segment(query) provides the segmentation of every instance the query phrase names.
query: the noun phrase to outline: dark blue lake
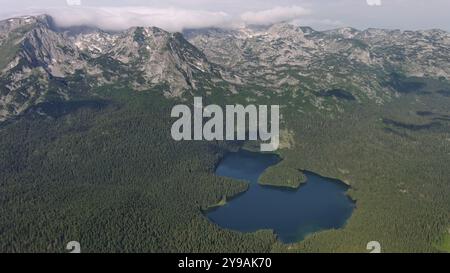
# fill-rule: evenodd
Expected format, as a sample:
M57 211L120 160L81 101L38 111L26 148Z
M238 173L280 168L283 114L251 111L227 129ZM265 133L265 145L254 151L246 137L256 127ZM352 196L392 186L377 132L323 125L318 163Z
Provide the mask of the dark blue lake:
M356 204L345 194L349 187L340 181L323 177L310 172L304 172L308 179L306 184L304 184L297 190L259 185L257 181L260 176L268 167L278 164L281 160L278 155L257 153L242 150L238 152L228 154L220 163L216 171L216 175L248 181L250 186L248 191L231 200L225 205L208 212L207 217L221 227L243 232L252 232L262 229L273 229L283 243L291 243L303 240L309 234L322 230L342 228L353 211Z

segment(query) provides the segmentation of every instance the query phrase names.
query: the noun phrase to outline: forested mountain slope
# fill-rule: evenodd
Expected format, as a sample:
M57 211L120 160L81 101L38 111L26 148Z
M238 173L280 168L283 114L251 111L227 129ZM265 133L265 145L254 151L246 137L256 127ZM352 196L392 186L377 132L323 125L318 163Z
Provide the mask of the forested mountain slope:
M362 31L347 28L324 32L284 24L233 30L208 29L187 31L182 35L155 28L137 27L117 34L91 28L59 29L48 16L14 18L0 22L0 200L0 252L64 252L67 241L80 240L83 252L264 252L272 251L327 252L365 252L367 241L380 241L384 252L431 252L447 250L450 222L450 116L449 33L437 30L413 32L369 29ZM351 186L350 195L357 207L344 229L316 233L304 241L289 245L281 244L271 230L245 234L219 228L203 215L204 210L226 197L230 198L246 190L247 184L214 176L214 168L224 154L244 143L201 142L175 142L170 135L172 106L181 102L191 104L193 95L204 96L205 103L230 104L279 104L281 108L281 148L278 152L283 159L278 171L307 170L344 181ZM276 175L276 166L270 175Z

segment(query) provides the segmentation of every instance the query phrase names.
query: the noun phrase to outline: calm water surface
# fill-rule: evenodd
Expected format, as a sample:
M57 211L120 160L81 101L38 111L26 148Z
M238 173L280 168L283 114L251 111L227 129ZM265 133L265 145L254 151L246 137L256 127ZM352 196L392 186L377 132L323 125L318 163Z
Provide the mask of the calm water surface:
M263 154L241 150L237 152L228 154L221 162L216 171L217 175L236 179L245 180L250 183L249 190L241 195L231 200L224 206L215 209L206 213L209 219L224 228L245 232L252 232L262 229L273 229L282 242L289 243L300 241L308 234L322 230L342 228L351 215L355 205L346 195L348 187L340 181L323 177L310 172L304 172L308 179L307 183L302 185L299 189L295 190L285 188L262 186L257 183L259 176L269 167L277 164L282 160L275 154Z

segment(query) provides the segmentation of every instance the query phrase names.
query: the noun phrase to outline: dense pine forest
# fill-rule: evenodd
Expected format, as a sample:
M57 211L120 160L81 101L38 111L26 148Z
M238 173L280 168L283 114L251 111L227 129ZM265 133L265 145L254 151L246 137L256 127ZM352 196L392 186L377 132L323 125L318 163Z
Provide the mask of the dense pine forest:
M67 242L75 240L81 243L83 252L134 252L263 251L269 251L276 238L270 231L263 231L253 234L243 234L219 229L204 217L201 210L218 201L224 196L232 196L246 189L246 184L231 181L211 175L216 163L224 153L225 146L218 143L173 143L170 134L170 106L167 100L152 93L134 94L127 92L125 100L120 90L107 102L78 101L79 108L61 103L50 108L52 116L43 116L31 113L10 124L3 126L0 132L1 145L0 168L1 193L0 198L0 252L64 252Z
M202 212L212 205L246 190L248 184L215 176L214 168L227 151L236 150L242 143L204 142L174 142L170 134L170 110L175 101L167 100L154 90L135 92L124 89L102 88L93 95L69 102L56 101L37 106L15 120L0 125L0 252L64 252L67 241L80 241L83 252L270 252L366 252L367 241L380 241L384 252L427 252L448 251L448 234L450 226L450 170L448 166L450 147L449 97L441 94L447 83L424 83L429 93L405 94L387 104L374 106L330 95L324 96L328 101L345 100L345 112L327 112L309 111L307 104L303 112L295 110L288 105L302 105L302 101L294 102L288 91L260 101L283 105L283 149L278 151L284 162L268 170L265 180L281 179L268 184L296 187L304 180L300 169L343 180L351 186L350 197L356 201L357 207L344 229L321 232L310 236L306 240L290 245L281 244L270 229L246 234L220 228L205 217ZM245 91L233 96L210 95L208 102L245 103Z

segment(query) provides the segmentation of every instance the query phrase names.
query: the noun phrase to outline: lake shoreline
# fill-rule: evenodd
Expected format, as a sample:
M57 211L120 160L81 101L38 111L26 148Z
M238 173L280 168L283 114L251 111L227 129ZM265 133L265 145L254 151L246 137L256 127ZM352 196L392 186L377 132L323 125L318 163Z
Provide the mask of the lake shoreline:
M306 176L307 180L296 187L262 184L258 182L262 174L270 167L275 166L283 161L282 157L277 154L255 152L238 148L237 152L226 152L219 158L215 170L216 175L233 179L241 182L245 181L249 184L246 190L230 197L224 197L215 204L201 211L204 215L213 223L224 229L232 230L246 233L250 233L262 230L272 230L280 242L284 244L299 243L308 235L327 230L343 228L351 217L356 206L356 201L351 198L347 191L352 187L341 180L322 176L313 172L304 170L297 170Z

